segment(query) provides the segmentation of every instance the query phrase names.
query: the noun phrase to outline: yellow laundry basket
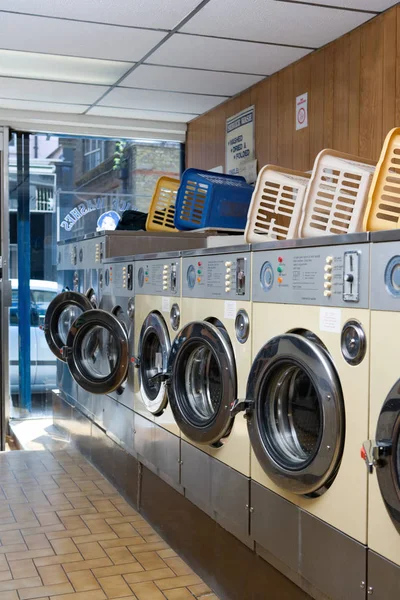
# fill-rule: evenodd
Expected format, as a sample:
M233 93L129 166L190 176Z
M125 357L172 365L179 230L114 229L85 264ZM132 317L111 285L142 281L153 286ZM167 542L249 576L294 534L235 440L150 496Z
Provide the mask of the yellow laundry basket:
M396 229L400 227L400 128L395 128L388 133L385 140L372 182L369 194L367 209L365 213L364 226L364 231L377 231L389 229Z
M179 188L180 181L171 177L161 176L157 182L155 190L153 195L146 222L146 231L177 231L174 225L175 207L177 192Z
M346 154L330 149L325 149L319 153L315 161L310 181L303 206L303 210L299 232L301 237L308 238L333 234L343 234L363 231L363 221L368 199L368 195L375 169L374 161Z
M302 210L302 206L310 176L309 174L272 165L266 165L259 172L248 213L245 234L246 243L254 243L271 240L278 240L291 239L297 237Z

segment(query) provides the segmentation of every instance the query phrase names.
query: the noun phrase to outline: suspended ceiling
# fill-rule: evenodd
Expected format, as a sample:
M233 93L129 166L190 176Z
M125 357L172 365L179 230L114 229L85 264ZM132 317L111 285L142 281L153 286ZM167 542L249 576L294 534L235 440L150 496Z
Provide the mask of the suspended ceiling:
M397 2L390 0L227 0L144 0L0 0L0 109L6 109L54 113L80 116L155 121L183 124L282 68L360 25Z

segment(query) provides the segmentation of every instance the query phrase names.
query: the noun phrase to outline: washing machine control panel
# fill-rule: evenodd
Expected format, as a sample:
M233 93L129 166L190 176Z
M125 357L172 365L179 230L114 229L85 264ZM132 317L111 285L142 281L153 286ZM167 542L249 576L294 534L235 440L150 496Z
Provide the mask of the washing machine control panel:
M376 243L371 245L371 308L377 310L387 310L400 311L400 243L395 241Z
M202 255L182 258L182 293L183 297L204 298L216 298L250 300L250 253L234 253L230 254Z
M361 309L369 306L369 244L360 244L356 245L326 246L310 248L295 248L255 252L253 256L252 299L257 302L263 302L331 306L356 306Z
M101 272L102 286L102 292L105 294L112 294L116 296L131 297L135 290L135 286L134 263L122 262L111 262L103 265Z
M144 261L139 261L135 263L135 277L136 281L135 290L135 294L146 295L151 295L172 296L170 297L180 296L181 286L181 266L179 258L167 258Z

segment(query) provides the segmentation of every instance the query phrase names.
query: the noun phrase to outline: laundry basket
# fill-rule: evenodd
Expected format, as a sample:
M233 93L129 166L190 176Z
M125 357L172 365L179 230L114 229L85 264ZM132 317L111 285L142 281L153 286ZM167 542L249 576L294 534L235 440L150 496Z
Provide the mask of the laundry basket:
M146 231L177 231L174 225L175 207L177 193L180 184L179 180L172 178L163 176L158 179L150 206L146 222Z
M395 128L389 132L386 137L376 169L369 193L368 204L364 220L364 230L369 231L376 231L388 229L396 229L400 227L399 221L400 217L400 128Z
M265 241L272 239L277 240L292 239L298 236L298 229L302 212L302 207L310 175L302 172L266 164L259 172L248 213L245 234L246 243L253 243Z
M367 206L368 194L375 169L375 162L329 149L325 149L319 153L315 161L310 181L303 206L301 222L299 230L300 237L309 238L323 235L352 233L362 231L364 214Z
M220 174L191 168L186 170L183 175L177 196L175 218L175 227L182 230L207 228L222 229L233 229L244 230L246 225L246 218L252 194L254 188L246 183L243 177Z

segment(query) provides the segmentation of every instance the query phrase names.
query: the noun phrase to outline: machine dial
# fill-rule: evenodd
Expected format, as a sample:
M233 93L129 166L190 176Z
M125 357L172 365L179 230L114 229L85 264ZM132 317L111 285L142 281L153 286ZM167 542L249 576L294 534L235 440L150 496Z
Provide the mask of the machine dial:
M274 271L272 265L268 260L262 266L260 273L260 283L263 290L267 292L271 290L274 282Z
M179 307L177 303L174 303L171 308L170 315L170 321L172 329L175 331L179 328L180 322L180 311Z
M396 297L400 297L400 256L398 255L392 257L388 263L385 270L385 284L388 291L392 296Z
M105 272L105 284L108 288L110 280L110 276L109 269L106 269Z
M237 313L235 321L235 331L238 342L242 344L246 342L249 336L250 330L250 322L248 314L245 310L241 309Z
M192 289L194 288L196 280L196 274L195 267L192 265L191 264L188 268L187 273L187 283L189 288Z
M138 273L138 284L140 288L142 288L144 284L144 271L143 267L140 267Z
M365 356L366 352L366 336L361 323L356 320L348 320L345 324L342 330L341 337L341 349L344 359L351 365L357 365L361 363Z

